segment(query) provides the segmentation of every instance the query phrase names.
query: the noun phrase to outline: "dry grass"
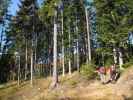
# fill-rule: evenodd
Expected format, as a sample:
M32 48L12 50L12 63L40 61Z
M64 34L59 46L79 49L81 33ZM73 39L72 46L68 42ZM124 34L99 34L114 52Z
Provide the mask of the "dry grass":
M133 100L132 98L133 90L133 73L133 67L132 70L128 70L125 72L123 74L119 80L118 83L114 84L112 84L102 85L99 81L95 80L92 80L88 81L84 79L76 72L71 75L67 75L64 77L60 76L59 79L60 80L59 85L58 87L54 89L55 90L48 88L50 87L51 79L50 77L46 79L38 79L34 80L34 87L29 86L29 82L26 82L25 85L22 86L18 88L19 87L13 86L9 87L0 91L0 95L1 99L0 100ZM126 94L125 92L126 90Z

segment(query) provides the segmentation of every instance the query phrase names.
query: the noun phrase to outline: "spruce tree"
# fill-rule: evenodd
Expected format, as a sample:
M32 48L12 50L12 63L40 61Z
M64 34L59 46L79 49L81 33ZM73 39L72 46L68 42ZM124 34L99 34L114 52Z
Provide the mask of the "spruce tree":
M99 42L101 47L103 48L102 51L103 52L107 54L109 53L113 55L114 57L114 63L119 63L121 69L123 62L123 51L125 47L124 43L125 44L126 43L128 35L128 32L132 31L133 26L129 24L129 20L130 20L132 15L132 11L133 11L131 6L133 3L133 1L129 0L105 0L101 1L99 0L95 0L95 3L97 15L97 27Z

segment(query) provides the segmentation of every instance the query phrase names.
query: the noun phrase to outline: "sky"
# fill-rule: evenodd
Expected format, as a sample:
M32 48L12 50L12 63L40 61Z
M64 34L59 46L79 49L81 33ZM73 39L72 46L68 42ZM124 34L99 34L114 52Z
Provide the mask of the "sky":
M16 13L16 10L18 10L18 4L20 4L20 0L11 0L12 3L9 8L9 13L13 15L17 14ZM93 2L93 0L85 0L88 2ZM39 3L43 3L40 1L45 1L43 0L38 0Z
M9 8L9 14L14 15L15 15L17 10L19 10L18 7L19 3L20 5L20 0L11 0L11 4ZM41 2L45 0L39 0L38 1L38 3L40 4L43 3Z
M16 13L17 8L18 10L18 4L20 4L20 0L11 0L11 4L9 8L9 13L13 15L17 14Z

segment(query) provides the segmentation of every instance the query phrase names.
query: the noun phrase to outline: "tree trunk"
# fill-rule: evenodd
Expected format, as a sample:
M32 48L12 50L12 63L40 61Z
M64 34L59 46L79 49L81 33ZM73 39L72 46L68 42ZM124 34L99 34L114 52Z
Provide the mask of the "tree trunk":
M77 40L77 67L78 73L80 71L79 64L79 44Z
M123 62L123 55L121 49L119 47L119 63L120 69L124 69L122 68Z
M54 32L53 39L54 43L53 47L54 45L53 50L53 81L51 85L53 89L54 88L57 86L58 82L57 68L57 25L56 20L57 16L57 12L55 9L54 23Z
M89 63L88 56L88 40L86 35L85 42L85 55L86 63L88 64Z
M33 51L31 49L31 69L30 67L31 71L31 78L30 83L32 87L33 85Z
M25 80L27 80L27 62L28 58L27 53L27 39L26 41L26 47L25 58L25 62L26 60L25 65Z
M19 55L17 60L19 61L17 61L18 63L17 62L18 68L18 87L20 84L20 57Z
M69 61L68 60L69 68L69 75L71 75L71 56L70 58L71 54L71 50L70 52L69 50ZM71 38L70 27L69 28L69 48L70 51L71 46Z
M113 48L113 51L114 63L117 64L117 52L116 48Z
M88 44L88 62L92 61L91 60L91 51L90 40L90 36L89 23L89 17L88 13L87 8L85 8L86 20L87 28L87 32Z
M63 71L62 75L65 76L65 71L64 58L64 43L63 34L64 36L63 27L63 23L64 25L63 20L63 11L61 11L62 17L62 73Z
M4 29L2 28L0 39L0 52L2 52L2 47L3 39L3 35Z
M35 42L34 55L34 70L36 73L36 69L37 57L37 33L35 33Z
M77 57L76 58L77 62L76 60L77 64L77 71L79 72L80 71L79 68L79 42L78 44L79 36L78 31L78 27L77 23L78 25L77 19L76 17L76 31L77 35L76 46Z

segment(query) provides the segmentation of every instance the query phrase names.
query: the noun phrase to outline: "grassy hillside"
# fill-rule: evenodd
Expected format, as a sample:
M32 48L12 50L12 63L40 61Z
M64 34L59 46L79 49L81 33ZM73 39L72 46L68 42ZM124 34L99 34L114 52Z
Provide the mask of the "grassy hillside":
M82 77L76 72L71 75L72 76L67 75L64 77L60 77L59 76L60 80L58 87L55 89L50 89L51 78L50 77L46 79L38 79L34 80L34 87L32 87L29 85L29 81L28 81L24 83L20 86L18 87L15 82L10 86L11 85L3 87L5 88L0 88L0 100L133 100L133 67L131 67L123 72L120 78L116 84L111 84L111 83L104 85L103 85L98 81L100 80L92 80L88 81Z

